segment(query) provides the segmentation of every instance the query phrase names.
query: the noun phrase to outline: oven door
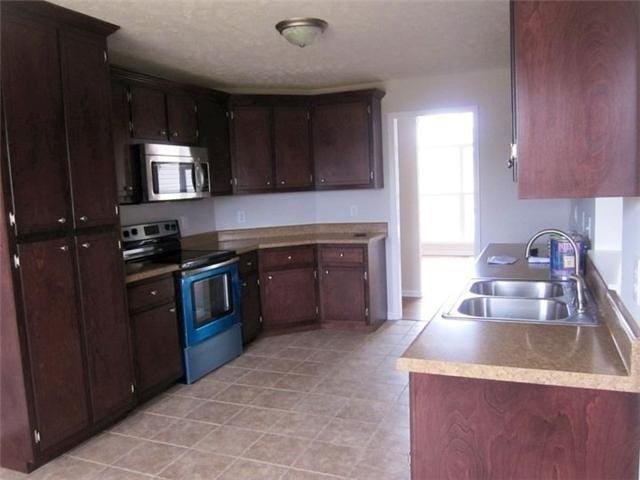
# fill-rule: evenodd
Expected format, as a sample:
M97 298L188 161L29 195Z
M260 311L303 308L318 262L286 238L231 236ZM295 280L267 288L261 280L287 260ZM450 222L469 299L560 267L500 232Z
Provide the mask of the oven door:
M202 198L210 196L210 178L208 162L201 161L187 157L157 156L144 156L145 166L144 170L145 174L144 187L147 201L160 201Z
M185 346L192 346L224 331L236 323L240 323L240 283L237 262L237 258L222 263L184 272L180 280L181 288L181 311L184 329L184 340Z

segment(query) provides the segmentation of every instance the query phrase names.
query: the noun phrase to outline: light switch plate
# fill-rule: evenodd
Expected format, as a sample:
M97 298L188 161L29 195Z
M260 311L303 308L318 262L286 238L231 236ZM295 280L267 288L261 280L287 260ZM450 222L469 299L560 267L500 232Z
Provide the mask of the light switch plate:
M358 214L358 206L356 205L351 205L350 208L350 216L352 217L356 217Z
M237 213L237 223L242 224L246 222L246 212L243 210L238 210Z

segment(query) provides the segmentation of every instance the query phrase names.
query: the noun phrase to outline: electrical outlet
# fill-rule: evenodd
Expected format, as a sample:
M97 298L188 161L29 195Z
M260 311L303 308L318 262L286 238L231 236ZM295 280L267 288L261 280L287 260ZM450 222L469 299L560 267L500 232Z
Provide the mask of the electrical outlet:
M238 210L237 213L237 223L242 224L246 222L246 214L244 210Z
M575 205L573 211L573 215L574 223L577 227L578 223L578 210L579 210L577 205Z
M356 217L358 214L358 206L356 205L351 205L350 208L350 216L352 217Z
M636 256L635 260L634 267L633 293L636 304L640 306L640 256Z

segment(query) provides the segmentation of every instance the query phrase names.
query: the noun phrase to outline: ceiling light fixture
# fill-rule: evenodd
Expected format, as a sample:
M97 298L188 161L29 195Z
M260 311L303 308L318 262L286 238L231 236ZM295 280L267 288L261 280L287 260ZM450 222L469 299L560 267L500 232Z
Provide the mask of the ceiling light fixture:
M317 18L301 17L297 17L284 20L276 24L275 29L291 43L300 47L304 47L313 43L316 37L320 34L324 32L328 25L326 21Z

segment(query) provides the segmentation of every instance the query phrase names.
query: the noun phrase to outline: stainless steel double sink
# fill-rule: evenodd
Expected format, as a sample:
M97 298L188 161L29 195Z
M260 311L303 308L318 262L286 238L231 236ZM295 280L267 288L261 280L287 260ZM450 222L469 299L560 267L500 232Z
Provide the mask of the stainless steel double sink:
M471 281L450 309L443 314L445 318L511 322L565 325L583 325L592 326L598 324L592 297L585 291L588 307L586 312L578 313L575 306L576 292L576 283L572 281L537 281L510 279L480 279Z

